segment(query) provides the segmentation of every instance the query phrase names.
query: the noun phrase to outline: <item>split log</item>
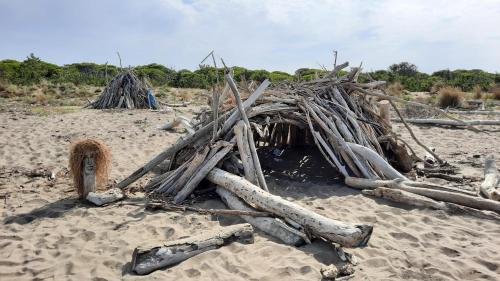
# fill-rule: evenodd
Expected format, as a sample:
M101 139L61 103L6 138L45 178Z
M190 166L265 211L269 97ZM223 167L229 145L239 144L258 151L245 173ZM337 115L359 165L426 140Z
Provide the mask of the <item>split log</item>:
M298 246L304 243L303 237L308 241L306 234L288 225L282 221L276 218L256 217L245 215L240 216L254 227L273 237L277 238L288 245ZM254 209L245 203L232 193L224 188L217 187L216 191L226 205L230 208L235 210L250 211L256 211Z
M454 120L440 119L407 119L405 120L409 123L415 124L434 125L441 125L457 127L463 126L486 125L500 125L500 120L471 120L463 121L459 122ZM398 119L390 119L393 121L397 122L400 120Z
M139 247L135 249L132 255L132 271L138 274L143 275L147 274L161 268L176 264L204 252L218 248L236 241L244 243L253 243L253 227L249 224L239 224L225 227L216 232L178 240L166 242L161 246L151 247Z
M319 214L313 212L301 206L288 201L278 196L273 195L259 188L253 184L242 178L219 169L215 167L207 176L208 180L224 188L233 193L242 199L247 203L258 208L275 214L280 217L287 218L301 225L304 229L308 229L312 234L316 236L341 245L350 247L365 246L369 239L373 230L373 226L362 224L351 224L327 218Z
M462 214L470 215L475 217L499 220L500 216L492 212L481 211L476 209L448 202L437 201L427 197L402 190L382 187L379 187L372 190L366 189L362 191L363 194L381 198L397 203L401 203L413 206L430 208L445 211L449 213Z
M124 198L124 195L121 189L116 188L112 188L104 192L91 192L86 196L86 200L96 205L97 206L101 206L118 201Z
M484 180L480 187L480 193L487 198L497 201L500 201L500 191L496 189L498 184L500 180L499 174L496 167L495 159L493 154L487 156L485 160L484 175Z
M407 186L400 180L382 181L358 178L346 177L345 182L348 186L360 189L374 189L378 187L388 187L403 190L412 193L428 197L436 200L448 202L481 210L488 210L500 213L500 202L473 196L446 191L429 189L417 187Z

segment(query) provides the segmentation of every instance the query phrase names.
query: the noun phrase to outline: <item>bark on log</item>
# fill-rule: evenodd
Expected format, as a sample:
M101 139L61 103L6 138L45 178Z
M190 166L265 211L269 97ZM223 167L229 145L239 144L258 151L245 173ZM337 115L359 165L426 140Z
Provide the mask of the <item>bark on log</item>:
M103 206L103 205L118 201L124 198L124 195L121 189L116 188L112 188L104 192L91 192L86 196L86 200L96 205L97 206Z
M486 197L486 198L491 199L496 201L500 201L500 191L496 189L498 184L500 180L499 174L496 167L495 159L493 154L486 156L484 171L484 180L480 187L480 193Z
M448 202L481 210L488 210L500 213L500 202L473 196L446 191L429 189L404 185L401 180L385 181L381 181L358 178L348 177L344 180L348 186L360 189L374 189L378 187L388 187L403 190L412 193L428 197L436 200Z
M287 218L298 223L304 228L308 230L314 235L339 244L344 246L351 247L363 246L367 244L373 230L373 226L362 224L351 224L327 218L311 211L301 206L285 200L278 196L273 195L259 188L246 180L242 178L219 169L215 168L206 176L208 180L232 192L242 199L247 203L265 211L273 213L280 217Z
M244 243L253 243L253 227L249 224L240 224L222 228L217 232L173 241L165 242L162 246L136 248L132 255L132 271L140 275L144 275L161 268L176 264L201 253L211 250L216 249L233 242L238 241Z
M293 228L277 218L263 217L256 217L244 215L241 215L241 218L254 227L273 237L277 238L288 245L298 246L304 243L303 237L307 239L306 235L297 229ZM221 187L217 187L216 191L223 201L230 209L248 211L254 211L256 210L245 203L235 195L229 191Z

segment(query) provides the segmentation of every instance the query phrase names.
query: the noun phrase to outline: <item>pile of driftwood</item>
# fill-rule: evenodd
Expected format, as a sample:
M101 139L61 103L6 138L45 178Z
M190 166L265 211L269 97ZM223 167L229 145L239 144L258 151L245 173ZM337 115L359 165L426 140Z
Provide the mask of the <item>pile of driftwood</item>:
M411 150L391 129L388 111L391 105L404 122L393 101L407 102L399 98L386 95L381 88L385 82L357 83L360 68L353 68L347 75L339 77L338 72L348 65L343 63L325 76L312 81L296 83L284 83L268 88L270 84L266 79L252 92L246 92L237 86L228 70L225 75L226 86L215 88L211 110L200 113L192 120L179 119L164 125L163 129L181 124L187 128L187 134L118 184L117 188L122 190L161 164L169 169L155 177L147 184L146 189L150 198L157 201L155 208L192 210L200 211L192 207L183 207L178 204L195 195L195 191L207 186L201 183L208 181L230 210L206 210L204 212L239 215L252 226L242 225L222 230L215 234L168 242L161 246L137 248L133 255L132 270L139 274L146 274L158 268L177 263L194 255L240 239L251 241L248 234L254 227L289 245L308 243L314 238L322 239L341 246L356 247L367 245L374 227L368 224L347 222L331 219L273 194L269 193L258 155L258 148L262 146L279 147L301 145L315 145L334 169L344 176L349 186L368 190L367 194L419 205L482 216L482 210L500 212L500 202L487 199L457 189L410 181L403 173L411 171L413 159L408 153L407 148ZM496 197L498 178L495 173L495 178L490 177L488 186L483 188L490 198ZM433 151L418 141L405 122L413 138L439 163L445 163ZM377 99L389 101L378 108ZM473 129L470 125L451 117L468 128ZM487 218L492 214L484 213Z
M151 108L156 109L157 105L149 91L150 91L150 87L136 75L132 69L126 69L115 76L106 86L99 98L86 106L88 107L98 109L124 108L131 109L146 109Z

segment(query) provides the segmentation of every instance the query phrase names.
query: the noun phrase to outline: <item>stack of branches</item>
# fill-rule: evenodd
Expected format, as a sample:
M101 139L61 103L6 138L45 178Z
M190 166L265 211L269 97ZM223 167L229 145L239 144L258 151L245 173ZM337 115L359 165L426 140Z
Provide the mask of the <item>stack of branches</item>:
M115 76L107 85L98 99L86 106L91 108L100 109L120 108L135 109L156 108L156 104L150 100L148 93L150 87L136 75L132 69L126 69Z
M252 93L242 94L228 70L225 76L226 86L215 87L212 109L199 113L190 123L193 131L161 153L118 184L118 188L123 188L140 178L165 160L169 160L169 169L151 180L146 187L149 196L156 200L178 204L189 198L205 179L215 184L218 193L231 208L250 210L260 210L271 213L278 221L279 233L286 232L285 237L270 231L283 241L295 244L298 239L288 239L290 235L306 241L315 236L346 246L365 246L372 232L372 226L363 224L351 224L329 219L269 193L257 152L258 146L316 145L328 162L345 177L352 176L373 179L405 178L400 172L389 164L390 158L400 163L410 161L406 166L411 168L411 158L404 147L400 146L392 135L390 125L378 114L375 102L358 90L373 91L374 85L384 85L379 82L364 84L356 82L360 69L355 68L345 76L338 77L338 72L347 66L347 63L338 66L326 76L313 81L281 84L268 89L270 82L265 79ZM244 219L267 233L269 222L255 221ZM270 228L276 229L274 218ZM234 102L236 107L227 106Z
M390 135L390 126L378 115L376 106L363 95L352 89L352 82L361 88L367 86L355 82L354 78L360 69L356 69L348 75L338 78L334 74L327 78L302 83L278 85L264 92L269 82L264 81L257 90L246 98L242 105L246 117L241 120L241 110L235 108L224 110L224 106L231 97L221 95L219 110L221 118L214 123L213 114L200 114L195 122L193 135L204 130L208 126L214 127L201 135L194 141L181 149L171 157L171 169L153 180L147 187L151 195L172 197L175 203L182 203L214 167L222 165L235 174L244 176L248 180L264 188L266 184L261 173L255 149L260 146L280 147L309 144L316 145L328 162L345 177L352 176L374 179L390 179L402 177L401 173L386 162L389 157L396 163L407 162L397 167L407 172L411 169L411 160L405 149L401 149L395 139L385 138L382 144L377 140L382 136ZM241 97L240 91L232 80L232 76L226 75L229 87ZM217 130L217 134L210 134L212 130Z

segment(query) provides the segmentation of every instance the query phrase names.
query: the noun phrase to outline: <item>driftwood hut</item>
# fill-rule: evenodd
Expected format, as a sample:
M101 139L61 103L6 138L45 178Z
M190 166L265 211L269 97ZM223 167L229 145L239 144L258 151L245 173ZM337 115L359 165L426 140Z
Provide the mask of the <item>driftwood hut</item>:
M88 105L87 107L98 109L125 108L128 109L146 109L150 108L157 109L157 104L152 92L151 87L148 86L146 82L139 78L132 69L127 69L118 74L109 81L99 98Z
M139 274L146 274L154 270L174 264L205 251L236 241L253 242L251 234L254 227L289 245L299 245L317 238L345 247L359 247L367 244L373 230L370 224L347 222L331 219L273 194L269 193L261 165L262 152L271 147L307 146L316 148L335 172L345 178L345 183L352 187L362 189L364 194L385 198L393 201L498 220L500 203L460 189L410 180L404 174L412 169L412 160L417 157L408 153L409 148L392 132L387 111L390 104L418 144L428 151L428 157L440 164L445 162L415 138L393 101L405 102L426 108L430 106L387 96L381 88L385 82L357 83L360 68L353 68L347 75L339 76L339 72L347 63L336 67L325 76L311 81L271 85L266 79L254 90L245 91L237 86L228 70L225 75L226 86L215 89L210 112L200 113L191 120L174 121L170 123L188 127L187 134L118 184L117 189L125 188L161 164L169 168L150 180L145 188L155 207L208 212L241 216L248 224L234 225L213 234L167 242L160 246L136 248L132 256L132 270ZM229 208L224 210L200 209L180 204L195 194L200 189L207 190L206 182ZM495 198L498 176L492 159L485 171L486 180L481 190L488 198ZM470 129L477 130L459 119L449 117ZM340 249L338 253L351 263L349 256ZM376 99L389 101L381 106ZM443 110L435 110L446 115Z

